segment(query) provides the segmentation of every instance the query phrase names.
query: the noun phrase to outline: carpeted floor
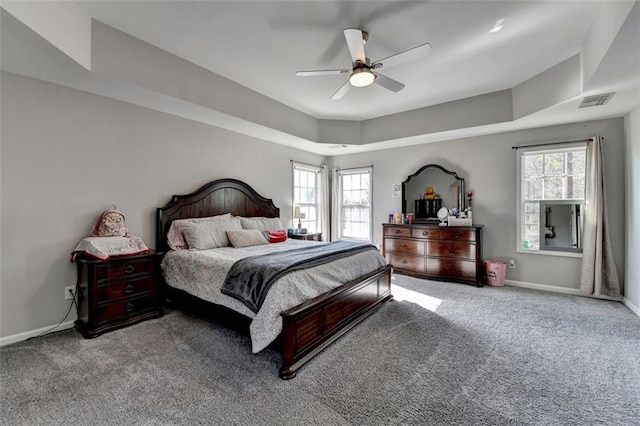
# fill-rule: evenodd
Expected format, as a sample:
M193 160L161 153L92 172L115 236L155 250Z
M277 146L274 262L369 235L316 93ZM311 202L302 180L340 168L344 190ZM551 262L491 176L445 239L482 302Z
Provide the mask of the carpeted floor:
M433 282L395 275L395 299L301 369L295 380L283 381L278 378L279 356L270 350L251 355L248 338L203 317L172 310L164 316L87 341L71 330L0 348L1 425L120 425L124 424L249 425L640 425L640 319L620 303L513 288L480 288L459 284Z

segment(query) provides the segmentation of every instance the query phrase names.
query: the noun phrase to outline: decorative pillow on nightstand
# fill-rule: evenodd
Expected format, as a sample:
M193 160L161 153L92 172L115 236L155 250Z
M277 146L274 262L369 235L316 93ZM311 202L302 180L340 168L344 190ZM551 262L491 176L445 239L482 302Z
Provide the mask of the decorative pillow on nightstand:
M90 237L82 239L72 253L72 262L78 254L82 254L89 257L101 260L107 260L112 256L134 255L148 253L149 249L140 237L135 236L131 237Z

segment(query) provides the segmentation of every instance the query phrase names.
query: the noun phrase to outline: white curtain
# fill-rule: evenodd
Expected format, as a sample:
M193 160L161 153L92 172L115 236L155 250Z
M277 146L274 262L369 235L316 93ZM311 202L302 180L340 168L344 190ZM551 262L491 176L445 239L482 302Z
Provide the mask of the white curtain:
M338 200L340 196L338 187L339 177L338 170L334 169L331 172L331 236L331 240L334 241L338 239L339 237L338 229L339 225L339 218L340 212L338 208L339 204Z
M320 206L321 212L320 211L322 227L321 231L323 236L323 241L331 241L330 230L330 195L331 197L329 182L329 171L326 166L322 166L319 172L319 195L321 198Z
M580 286L581 293L598 297L601 296L620 297L620 286L611 246L607 221L605 194L605 185L602 156L602 145L603 139L597 135L587 146L586 154L585 193L586 207L584 217L582 272Z

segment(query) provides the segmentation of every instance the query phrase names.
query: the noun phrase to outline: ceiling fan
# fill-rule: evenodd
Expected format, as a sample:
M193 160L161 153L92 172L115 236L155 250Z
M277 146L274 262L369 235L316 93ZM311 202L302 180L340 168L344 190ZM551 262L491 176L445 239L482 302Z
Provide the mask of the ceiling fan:
M318 76L344 74L349 74L349 78L330 99L335 100L341 99L351 87L365 87L375 83L393 92L397 92L403 89L405 85L395 80L380 74L377 70L383 67L387 68L422 58L429 54L432 48L429 42L373 62L365 55L364 46L369 36L367 32L357 29L345 29L344 34L352 60L352 69L301 71L296 72L296 76Z

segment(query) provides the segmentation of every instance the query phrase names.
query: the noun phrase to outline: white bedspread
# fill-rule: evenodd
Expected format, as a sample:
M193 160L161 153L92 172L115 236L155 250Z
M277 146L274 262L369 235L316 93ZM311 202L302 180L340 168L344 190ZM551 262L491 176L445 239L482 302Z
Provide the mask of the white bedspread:
M162 263L162 268L166 282L172 287L185 291L204 300L225 306L252 319L250 330L253 353L258 352L270 344L279 334L282 328L282 320L280 313L356 278L383 266L387 263L378 251L371 250L346 256L327 264L291 272L279 279L270 289L261 309L255 314L239 301L221 293L220 289L228 271L236 261L245 257L270 253L320 243L290 239L285 242L241 248L226 247L200 251L179 250L167 252Z

